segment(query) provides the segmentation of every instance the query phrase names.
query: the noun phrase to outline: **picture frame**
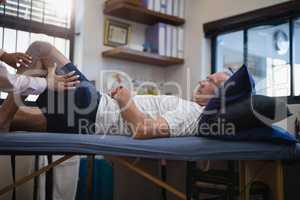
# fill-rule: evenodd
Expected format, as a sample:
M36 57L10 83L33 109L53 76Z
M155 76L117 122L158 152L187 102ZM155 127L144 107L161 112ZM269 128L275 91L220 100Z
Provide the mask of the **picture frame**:
M104 45L113 47L124 46L128 45L130 37L131 31L131 25L123 22L107 18L106 20L105 18L105 26L104 41Z

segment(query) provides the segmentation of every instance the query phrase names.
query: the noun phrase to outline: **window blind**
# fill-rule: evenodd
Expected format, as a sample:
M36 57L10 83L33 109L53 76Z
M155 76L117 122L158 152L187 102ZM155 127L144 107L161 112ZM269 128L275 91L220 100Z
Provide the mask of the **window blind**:
M0 14L12 16L43 23L57 26L66 28L70 28L71 15L72 5L72 0L7 0L7 4L0 6Z

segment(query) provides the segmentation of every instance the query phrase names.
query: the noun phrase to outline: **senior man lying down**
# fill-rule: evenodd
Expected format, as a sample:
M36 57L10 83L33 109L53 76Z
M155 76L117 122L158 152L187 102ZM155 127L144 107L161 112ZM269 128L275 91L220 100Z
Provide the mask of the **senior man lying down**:
M194 101L187 101L178 97L161 95L157 96L132 96L130 91L124 87L120 87L113 90L111 94L105 94L97 91L96 89L78 69L54 47L47 43L41 42L36 42L31 45L30 49L35 52L33 59L40 60L42 68L49 73L55 74L67 74L74 70L79 77L80 83L73 91L67 91L59 92L47 90L42 93L37 101L38 105L43 113L35 116L39 122L39 126L50 132L81 133L112 134L119 134L131 136L137 139L146 139L163 137L182 136L192 136L197 134L197 120L211 96L219 85L229 78L227 74L223 72L216 73L208 76L207 79L199 82L199 86L193 96ZM17 113L18 127L22 129L22 124L26 127L33 125L30 129L35 130L33 122L27 116L31 114L25 112L21 113ZM57 64L57 70L47 70Z

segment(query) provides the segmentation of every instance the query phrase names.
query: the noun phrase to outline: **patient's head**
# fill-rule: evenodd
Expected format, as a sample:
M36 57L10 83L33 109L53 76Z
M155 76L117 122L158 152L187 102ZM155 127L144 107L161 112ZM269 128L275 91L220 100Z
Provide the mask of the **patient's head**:
M197 103L202 106L206 106L208 102L215 94L215 90L222 84L227 80L229 79L229 75L227 73L223 72L218 72L207 76L206 80L199 81L199 84L193 94L193 101Z

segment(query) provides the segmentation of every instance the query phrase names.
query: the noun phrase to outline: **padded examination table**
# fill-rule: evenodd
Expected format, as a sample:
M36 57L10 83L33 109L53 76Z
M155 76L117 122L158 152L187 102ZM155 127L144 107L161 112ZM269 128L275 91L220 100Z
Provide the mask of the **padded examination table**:
M56 154L60 155L67 154L75 155L96 154L101 155L122 156L161 159L194 161L199 160L293 160L300 159L300 145L278 145L266 143L254 142L234 142L215 140L197 137L185 137L145 140L135 140L129 137L121 136L82 135L72 134L36 133L23 133L0 134L0 154L5 155L17 154L18 155L41 155Z
M191 174L187 176L187 182L186 193L181 192L167 183L148 173L134 164L127 161L126 158L120 158L120 156L158 159L190 161L205 160L296 160L300 158L300 145L279 145L257 142L234 142L215 140L197 137L185 137L145 140L135 140L129 137L121 136L82 135L72 134L34 133L20 132L16 133L0 134L0 155L64 155L63 157L36 171L31 174L20 179L0 190L0 196L10 191L32 179L39 176L43 173L47 172L70 158L74 155L89 155L89 169L88 190L86 199L91 199L93 179L92 168L94 160L94 155L104 155L109 156L109 160L119 163L157 185L172 193L182 200L187 200L191 199L192 178ZM46 191L46 198L53 199L52 191L53 187L49 186ZM36 198L36 183L34 195ZM46 176L52 174L51 170ZM188 168L192 164L187 164ZM13 164L15 162L12 156ZM192 172L189 169L188 174ZM46 180L52 180L51 178Z

